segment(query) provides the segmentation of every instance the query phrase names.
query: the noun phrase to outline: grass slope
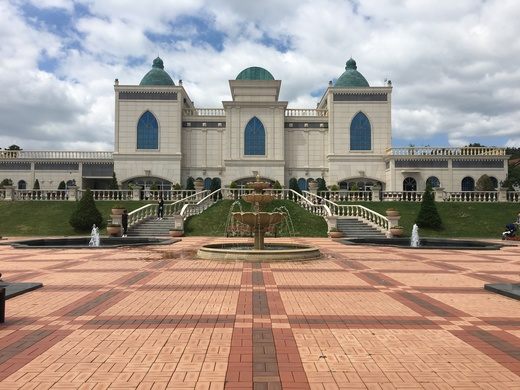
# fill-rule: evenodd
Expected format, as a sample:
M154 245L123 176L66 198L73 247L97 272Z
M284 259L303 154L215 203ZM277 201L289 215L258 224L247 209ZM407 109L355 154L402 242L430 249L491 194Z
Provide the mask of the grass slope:
M212 236L225 236L225 229L233 201L229 200L222 200L209 208L203 213L199 215L191 217L185 222L185 236L191 236L205 235ZM266 207L266 211L272 211L277 208L281 207L285 207L288 211L294 226L295 235L299 236L318 237L327 237L327 224L323 218L312 214L303 209L293 202L281 200L275 200ZM243 211L251 211L251 205L245 202L241 201L241 206ZM235 206L233 211L239 211L239 207ZM284 235L283 230L281 235Z
M520 210L520 205L511 203L436 203L437 208L443 222L444 229L440 231L425 229L421 229L420 236L437 237L451 237L500 238L506 224L515 221ZM399 224L404 227L406 235L411 235L412 227L419 212L420 207L420 203L396 202L355 202L384 215L387 208L394 208L400 211L401 217Z
M85 235L85 233L77 233L69 224L69 218L77 204L76 202L56 201L44 201L11 202L5 201L0 203L0 236L60 236ZM109 217L111 208L116 203L104 201L102 202L96 202L96 206L101 213L106 222ZM130 211L138 208L147 203L135 201L118 202L118 204L122 204Z

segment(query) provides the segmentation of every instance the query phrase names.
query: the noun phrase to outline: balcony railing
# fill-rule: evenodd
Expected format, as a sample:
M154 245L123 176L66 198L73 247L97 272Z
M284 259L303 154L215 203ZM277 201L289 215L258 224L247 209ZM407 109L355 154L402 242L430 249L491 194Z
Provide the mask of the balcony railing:
M462 147L458 148L426 147L403 147L399 148L390 148L386 150L386 155L403 156L505 156L506 152L505 148L487 147Z
M113 153L105 151L25 151L5 150L0 152L0 160L10 160L14 159L21 160L113 160Z
M286 109L285 112L285 116L288 117L327 117L328 115L328 110L324 109Z
M218 116L222 117L225 116L225 110L222 108L189 108L187 109L183 109L183 115L186 116Z

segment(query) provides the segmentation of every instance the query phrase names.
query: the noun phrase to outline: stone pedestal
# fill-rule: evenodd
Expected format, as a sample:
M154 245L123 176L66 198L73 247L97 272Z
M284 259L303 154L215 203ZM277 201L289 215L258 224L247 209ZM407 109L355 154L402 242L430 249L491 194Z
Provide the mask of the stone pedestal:
M194 181L194 183L195 191L198 193L204 190L204 184L203 180L198 179ZM202 195L200 194L196 196L198 200L202 199Z
M140 200L141 198L141 193L142 187L138 186L132 188L132 200Z
M15 200L14 197L14 191L15 187L13 186L4 186L5 192L5 196L4 200L7 201L11 201Z
M444 200L444 188L442 187L438 187L434 188L434 198L435 202L443 202Z
M318 183L314 180L310 180L308 184L309 188L309 192L314 195L317 195Z
M327 218L326 216L328 231L332 230L330 229L332 228L337 228L337 216L328 216Z
M389 221L389 228L396 226L399 226L400 215L395 215L397 216L387 216L387 218Z
M498 202L506 202L508 201L507 196L507 188L502 188L502 187L498 189Z
M71 201L77 201L78 199L78 187L76 186L69 186L67 189L68 200Z
M173 219L174 221L174 223L173 228L176 230L184 230L184 219L182 215L174 215Z
M381 201L381 187L378 185L374 185L372 188L372 201Z

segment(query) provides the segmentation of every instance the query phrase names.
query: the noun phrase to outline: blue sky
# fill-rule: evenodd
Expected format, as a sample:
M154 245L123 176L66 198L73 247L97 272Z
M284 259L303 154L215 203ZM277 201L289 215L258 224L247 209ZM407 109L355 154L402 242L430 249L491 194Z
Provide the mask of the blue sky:
M385 79L392 79L393 87L393 146L460 146L475 142L498 146L520 146L520 41L520 3L514 0L459 0L455 2L424 0L266 0L262 2L247 0L156 0L152 3L115 0L6 0L0 4L0 79L4 91L0 98L0 147L17 144L26 149L111 150L113 146L113 82L116 77L123 84L137 84L158 54L163 58L166 69L174 80L183 79L184 86L198 107L221 107L221 101L230 99L228 82L247 66L263 66L282 82L281 99L287 100L291 108L313 108L328 84L340 76L349 57L356 58L359 70L373 86L383 85Z

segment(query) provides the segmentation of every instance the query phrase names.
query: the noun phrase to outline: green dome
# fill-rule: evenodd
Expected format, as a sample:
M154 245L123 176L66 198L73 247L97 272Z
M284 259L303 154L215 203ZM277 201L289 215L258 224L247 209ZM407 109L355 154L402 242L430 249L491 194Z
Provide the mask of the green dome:
M157 57L153 62L152 69L144 76L139 85L175 85L172 79L166 71L164 71L164 66L163 62L161 58Z
M357 66L355 61L351 57L346 63L345 72L336 80L335 87L347 88L364 87L369 87L369 84L365 78L361 73L357 71Z
M236 78L236 80L274 80L274 78L270 72L263 68L259 67L250 67L241 71Z

